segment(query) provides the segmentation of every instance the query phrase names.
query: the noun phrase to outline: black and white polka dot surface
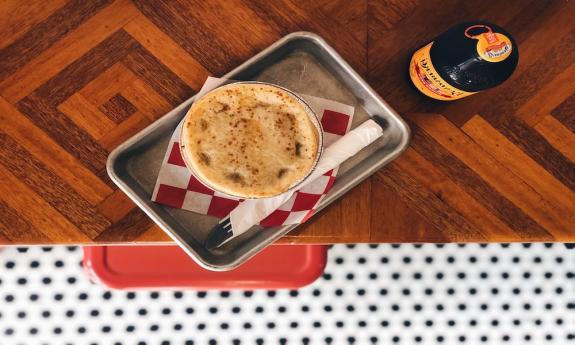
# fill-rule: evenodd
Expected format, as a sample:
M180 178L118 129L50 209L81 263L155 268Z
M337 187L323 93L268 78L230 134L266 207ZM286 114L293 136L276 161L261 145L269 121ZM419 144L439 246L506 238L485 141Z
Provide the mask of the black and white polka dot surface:
M575 251L562 245L512 244L508 245L424 245L334 246L328 251L329 262L324 275L313 284L300 290L256 291L142 291L134 292L112 291L89 282L81 268L82 251L75 247L31 248L27 249L7 248L0 249L0 344L277 344L575 344Z

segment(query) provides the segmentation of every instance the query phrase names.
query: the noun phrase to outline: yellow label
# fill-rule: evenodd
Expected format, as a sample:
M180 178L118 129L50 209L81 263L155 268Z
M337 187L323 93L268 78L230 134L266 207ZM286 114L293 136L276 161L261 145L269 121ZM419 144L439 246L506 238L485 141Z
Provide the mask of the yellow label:
M437 72L432 63L430 57L430 50L433 42L431 42L414 53L410 63L410 78L419 91L428 96L435 99L449 101L459 99L474 94L474 92L467 92L456 88L447 83Z

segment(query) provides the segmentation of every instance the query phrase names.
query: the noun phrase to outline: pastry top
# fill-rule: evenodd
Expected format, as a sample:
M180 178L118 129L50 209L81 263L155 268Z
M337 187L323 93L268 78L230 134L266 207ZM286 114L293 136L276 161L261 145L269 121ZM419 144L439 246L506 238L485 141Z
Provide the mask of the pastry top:
M320 132L316 124L312 121L313 115L310 109L291 93L273 85L253 83L236 83L217 88L202 97L192 105L184 121L181 140L182 150L186 163L199 179L215 190L231 195L243 198L271 197L282 193L301 181L312 170L319 155Z

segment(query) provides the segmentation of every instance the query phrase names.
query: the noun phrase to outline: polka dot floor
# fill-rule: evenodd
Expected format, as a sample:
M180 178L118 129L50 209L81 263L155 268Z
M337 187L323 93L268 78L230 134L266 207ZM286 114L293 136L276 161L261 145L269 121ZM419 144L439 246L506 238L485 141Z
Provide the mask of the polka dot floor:
M80 267L82 252L78 247L28 248L0 248L0 344L232 344L555 344L575 344L575 251L560 244L473 245L358 245L352 246L336 245L329 249L329 262L323 276L310 286L297 290L261 291L147 291L129 292L108 290L89 281Z

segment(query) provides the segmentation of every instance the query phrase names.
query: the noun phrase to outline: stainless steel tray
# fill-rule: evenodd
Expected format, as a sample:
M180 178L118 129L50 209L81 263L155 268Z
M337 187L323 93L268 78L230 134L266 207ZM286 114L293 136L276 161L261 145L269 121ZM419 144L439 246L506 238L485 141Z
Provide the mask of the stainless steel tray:
M409 140L409 128L396 112L372 90L370 86L318 35L306 32L295 32L284 37L222 77L237 80L255 80L278 84L299 93L335 100L356 107L352 128L371 117L376 117L386 125L384 136L344 163L340 168L335 182L331 190L322 201L317 211L321 210L397 156L407 147ZM140 132L113 151L108 158L107 169L112 180L192 257L203 267L213 270L227 270L235 268L297 226L293 225L262 229L256 226L243 235L216 250L207 250L203 244L208 232L220 220L213 217L175 209L150 201L157 175L171 135L193 101L192 97Z

